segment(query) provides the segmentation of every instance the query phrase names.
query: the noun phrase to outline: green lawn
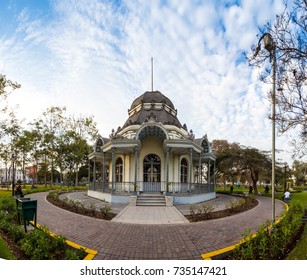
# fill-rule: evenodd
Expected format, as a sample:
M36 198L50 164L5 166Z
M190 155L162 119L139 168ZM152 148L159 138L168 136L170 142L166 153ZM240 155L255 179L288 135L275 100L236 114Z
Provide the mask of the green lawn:
M287 258L287 260L307 260L307 224L305 224L304 229L304 231L299 241L296 246L290 253ZM292 194L292 201L298 201L302 203L305 207L306 210L307 208L307 192L305 191L306 192L296 193Z
M6 190L0 189L0 200L4 199L2 198L10 197L12 195L12 191L8 191Z
M302 204L306 207L304 208L307 209L307 191L303 192L297 193L292 194L292 200L294 201L298 201L302 203L304 203Z

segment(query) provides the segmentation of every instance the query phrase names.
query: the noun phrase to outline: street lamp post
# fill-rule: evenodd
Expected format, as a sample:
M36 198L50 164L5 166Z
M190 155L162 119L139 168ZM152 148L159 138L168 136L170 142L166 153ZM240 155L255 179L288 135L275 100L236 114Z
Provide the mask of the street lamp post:
M275 119L276 111L275 113L276 97L276 46L270 33L264 33L260 38L258 42L258 45L254 54L255 58L258 54L261 48L261 42L263 39L265 48L270 54L270 58L272 62L273 73L272 98L272 111L271 115L272 121L272 224L274 224L275 220L275 160Z
M284 192L286 192L287 188L287 176L286 171L287 173L287 166L288 168L286 161L284 164Z
M15 155L13 154L11 158L12 162L12 196L16 195L15 194Z

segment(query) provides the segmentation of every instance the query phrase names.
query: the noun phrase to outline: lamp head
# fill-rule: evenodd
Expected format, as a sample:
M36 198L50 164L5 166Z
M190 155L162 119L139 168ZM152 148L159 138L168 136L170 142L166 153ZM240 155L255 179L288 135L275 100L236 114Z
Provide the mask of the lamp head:
M263 39L264 41L264 45L265 49L269 51L270 52L275 49L275 45L272 37L268 32L267 35L266 33Z

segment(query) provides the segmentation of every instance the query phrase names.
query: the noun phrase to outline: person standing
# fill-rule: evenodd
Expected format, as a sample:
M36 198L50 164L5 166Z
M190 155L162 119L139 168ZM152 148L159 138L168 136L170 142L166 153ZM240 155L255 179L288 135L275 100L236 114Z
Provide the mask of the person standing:
M288 190L288 188L284 194L283 198L284 202L288 202L290 199L291 194Z

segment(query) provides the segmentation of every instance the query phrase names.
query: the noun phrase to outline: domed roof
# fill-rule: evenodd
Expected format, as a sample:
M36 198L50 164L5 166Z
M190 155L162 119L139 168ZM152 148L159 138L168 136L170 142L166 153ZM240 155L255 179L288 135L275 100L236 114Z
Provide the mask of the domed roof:
M136 124L140 125L145 122L152 121L159 122L163 124L174 125L180 128L182 128L181 124L177 118L177 111L174 106L170 99L158 91L147 91L134 100L129 110L129 117L122 128L132 125Z
M168 106L174 110L175 110L174 106L170 99L168 98L159 91L146 91L146 92L134 100L130 108L130 110L143 103L160 103L168 105Z

